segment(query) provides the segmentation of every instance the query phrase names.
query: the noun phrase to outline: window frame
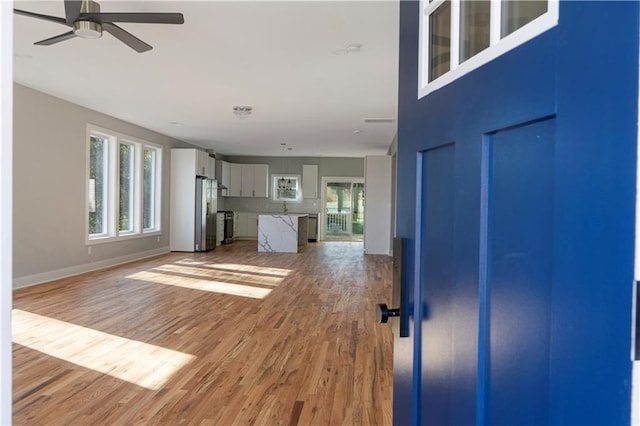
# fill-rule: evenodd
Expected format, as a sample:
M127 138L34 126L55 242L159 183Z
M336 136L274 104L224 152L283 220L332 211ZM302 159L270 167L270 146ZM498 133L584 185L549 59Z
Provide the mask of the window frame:
M162 146L137 138L91 124L87 124L86 131L86 167L85 190L85 244L90 245L158 235L162 233L161 225L162 169ZM107 199L103 207L106 211L106 231L98 234L89 234L90 178L90 160L91 140L92 136L107 140L107 163L104 169ZM120 147L123 145L131 146L133 154L131 176L130 201L131 205L131 227L127 230L120 231L119 227L120 207ZM151 150L155 152L153 184L153 204L152 213L154 226L143 230L144 186L144 150Z
M153 220L153 226L149 228L144 228L144 203L142 204L141 217L141 225L142 233L146 235L159 235L161 232L161 197L162 193L161 189L162 185L162 147L158 145L146 142L142 148L142 192L141 197L144 202L144 151L149 150L155 152L153 184L153 208L152 212Z
M139 197L138 193L139 185L136 185L140 175L140 169L138 166L138 148L136 143L122 138L118 138L118 142L117 155L118 153L117 164L118 168L117 173L118 215L116 216L118 224L117 229L118 236L132 235L139 232L139 221L137 217L139 210L137 207ZM130 163L131 170L129 194L130 226L129 229L121 230L120 227L120 200L121 182L120 178L121 174L121 164L120 151L122 146L126 146L130 147L132 157Z
M552 28L558 24L559 6L559 0L547 0L547 12L546 12L501 39L501 12L502 0L491 0L489 36L489 46L460 64L459 46L460 40L460 8L461 0L420 0L419 46L418 51L419 70L418 75L418 100L432 92L445 86L459 78ZM429 25L430 16L442 5L448 1L451 5L450 69L429 83L430 54L429 47L430 30Z
M282 202L301 203L303 198L302 189L302 182L301 175L291 174L272 174L271 180L272 200L276 202ZM277 181L279 179L294 179L296 182L296 199L288 199L280 198L278 194Z

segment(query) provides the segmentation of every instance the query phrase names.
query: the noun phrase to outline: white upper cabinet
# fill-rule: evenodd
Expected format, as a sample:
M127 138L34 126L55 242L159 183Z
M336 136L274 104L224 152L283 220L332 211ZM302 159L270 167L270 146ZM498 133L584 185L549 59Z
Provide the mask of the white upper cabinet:
M207 172L208 172L206 176L210 178L211 179L216 179L216 162L215 157L209 155L208 160L208 168Z
M243 197L253 197L254 191L254 169L253 165L243 164L241 166L241 191L240 195Z
M318 165L302 165L302 180L303 198L308 199L318 199Z
M254 186L253 191L253 196L267 198L268 196L269 178L268 165L258 164L254 165L253 182Z
M182 172L214 179L215 167L215 159L209 156L207 152L195 149L172 149L172 152L178 152L179 154L188 164L184 163L181 167Z
M241 196L242 174L242 164L229 163L230 176L228 188L229 188L228 193L229 196L237 197Z
M229 175L230 175L228 188L227 195L237 197L259 197L268 198L268 165L260 164L243 164L227 163L230 167Z
M210 174L211 170L209 153L199 150L195 150L196 152L196 175L208 177L212 177Z
M215 173L216 179L220 185L227 189L221 189L220 196L229 196L230 181L230 163L220 160L216 160L216 164Z

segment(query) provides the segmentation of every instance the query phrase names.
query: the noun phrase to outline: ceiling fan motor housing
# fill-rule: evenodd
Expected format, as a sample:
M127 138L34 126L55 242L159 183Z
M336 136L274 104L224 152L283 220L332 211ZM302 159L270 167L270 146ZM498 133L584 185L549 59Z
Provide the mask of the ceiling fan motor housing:
M101 24L91 21L80 20L73 22L73 31L77 37L91 39L96 39L102 37L102 28ZM100 6L98 3L91 0L86 0L82 2L80 13L100 13Z
M152 46L141 40L117 25L115 22L159 24L184 24L184 16L180 13L101 13L99 4L92 0L64 0L65 14L64 18L36 13L14 8L14 13L21 15L61 24L72 28L72 30L34 43L36 45L49 46L76 37L91 39L101 38L103 30L109 33L132 49L139 53L151 50Z
M92 39L96 39L102 37L102 26L98 23L90 21L77 21L73 23L73 31L76 36L83 38Z

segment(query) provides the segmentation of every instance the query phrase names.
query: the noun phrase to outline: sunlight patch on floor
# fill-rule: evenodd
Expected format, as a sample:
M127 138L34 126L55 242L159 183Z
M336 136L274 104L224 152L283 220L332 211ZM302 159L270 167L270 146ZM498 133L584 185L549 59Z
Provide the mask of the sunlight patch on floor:
M164 385L176 372L196 358L192 355L146 343L121 337L51 318L20 310L15 308L12 312L12 334L13 342L62 360L90 369L151 390L161 389Z
M184 260L180 260L175 262L175 263L183 265L201 265L210 267L216 269L225 270L233 272L240 272L274 276L281 277L286 277L291 274L292 270L288 269L240 264L228 264L230 263L223 264L211 262Z
M173 273L191 275L207 279L213 278L227 280L233 280L243 282L250 284L257 284L271 286L276 286L282 282L284 278L243 272L233 272L225 270L220 270L215 266L204 265L198 266L192 266L169 264L166 264L153 268L153 270L160 271L175 272Z
M168 285L185 288L230 295L259 299L264 299L271 291L271 289L246 285L209 280L201 280L154 272L146 271L136 273L126 276L127 279L133 279L158 284Z

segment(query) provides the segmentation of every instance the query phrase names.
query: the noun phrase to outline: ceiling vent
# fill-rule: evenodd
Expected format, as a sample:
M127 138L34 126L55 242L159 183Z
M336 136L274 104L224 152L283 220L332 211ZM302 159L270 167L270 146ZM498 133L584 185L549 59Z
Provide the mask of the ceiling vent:
M364 119L364 123L369 124L391 124L395 122L395 119L391 118L367 118L369 119Z

